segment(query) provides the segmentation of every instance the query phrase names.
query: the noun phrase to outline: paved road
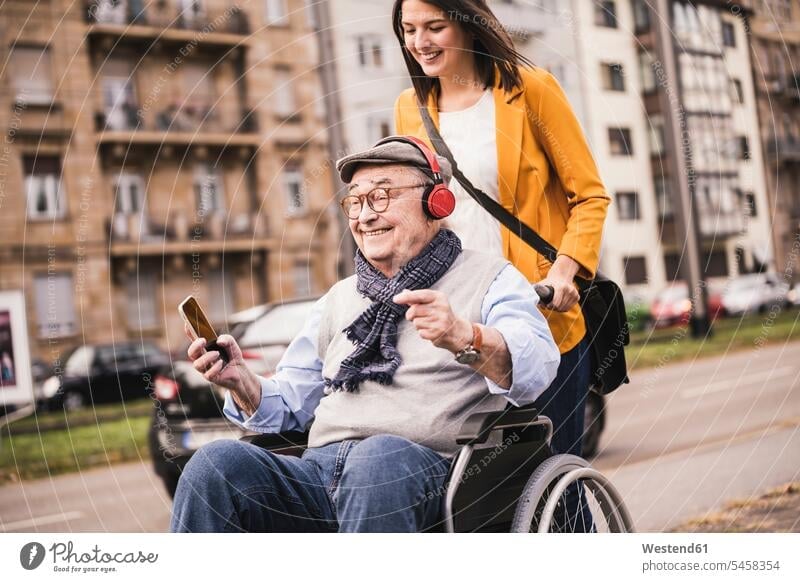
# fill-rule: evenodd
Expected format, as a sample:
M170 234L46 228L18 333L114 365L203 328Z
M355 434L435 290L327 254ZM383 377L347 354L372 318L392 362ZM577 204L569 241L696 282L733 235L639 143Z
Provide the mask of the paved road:
M800 342L749 352L741 352L691 363L670 364L633 375L631 383L609 398L609 420L596 466L607 473L625 496L639 531L669 529L684 520L720 506L727 498L740 497L800 477ZM169 520L170 500L147 463L130 463L76 474L0 487L0 531L165 531Z
M721 357L682 364L669 365L632 375L632 383L609 397L609 422L603 438L601 455L593 463L609 476L628 502L639 531L670 529L686 519L721 506L725 501L800 478L800 343L796 342L749 352L734 352Z
M152 532L167 531L172 502L148 461L112 465L106 468L91 469L83 472L9 485L0 488L0 531L80 532L93 531L122 532Z

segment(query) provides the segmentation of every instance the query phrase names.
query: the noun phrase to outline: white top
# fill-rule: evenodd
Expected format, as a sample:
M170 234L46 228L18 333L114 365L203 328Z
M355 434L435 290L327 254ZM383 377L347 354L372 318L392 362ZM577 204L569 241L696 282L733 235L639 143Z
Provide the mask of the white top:
M459 168L474 186L497 201L499 193L496 136L495 107L492 90L486 90L477 103L464 110L439 113L439 127L442 137L449 147ZM463 248L503 256L501 232L498 221L475 202L454 177L449 184L456 198L456 206L453 214L445 220L444 226L454 231L461 239Z

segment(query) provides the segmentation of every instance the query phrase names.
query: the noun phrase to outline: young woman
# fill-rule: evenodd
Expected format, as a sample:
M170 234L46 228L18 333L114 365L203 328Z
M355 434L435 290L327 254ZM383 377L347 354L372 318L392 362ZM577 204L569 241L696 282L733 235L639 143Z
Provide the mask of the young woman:
M560 250L553 265L516 237L473 201L454 179L450 184L457 197L456 211L447 222L462 240L463 246L504 255L532 281L554 286L554 300L543 310L562 355L557 379L535 404L552 419L555 431L552 444L555 452L580 454L590 370L585 338L585 327L573 280L576 274L591 279L597 270L603 222L610 202L577 119L556 79L546 71L534 66L514 49L511 38L482 0L395 0L392 23L414 86L400 95L395 106L396 133L417 136L429 142L417 104L424 103L459 166L473 185L490 195Z

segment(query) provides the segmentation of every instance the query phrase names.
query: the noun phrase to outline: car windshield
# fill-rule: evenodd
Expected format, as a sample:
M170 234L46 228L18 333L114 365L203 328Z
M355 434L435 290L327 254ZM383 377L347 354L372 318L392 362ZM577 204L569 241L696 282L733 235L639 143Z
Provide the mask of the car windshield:
M300 332L316 301L302 301L276 306L249 326L240 338L239 343L242 347L276 344L289 344Z
M82 346L75 351L69 358L65 366L65 374L73 376L88 376L90 368L92 362L93 352L92 348L88 346Z

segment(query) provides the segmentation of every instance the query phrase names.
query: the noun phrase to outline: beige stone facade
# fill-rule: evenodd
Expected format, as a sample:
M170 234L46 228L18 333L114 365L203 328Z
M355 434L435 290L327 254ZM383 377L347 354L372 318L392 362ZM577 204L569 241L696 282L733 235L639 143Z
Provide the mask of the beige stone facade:
M265 302L324 292L335 280L336 255L341 235L337 225L317 65L319 61L311 23L301 0L274 3L252 0L87 1L57 0L36 3L12 0L0 7L0 62L6 63L0 79L0 123L5 131L0 156L0 289L25 289L32 355L52 363L75 345L151 337L170 350L182 348L184 336L175 306L189 293L195 294L219 325L235 311Z
M800 88L800 0L765 0L755 3L756 12L751 20L753 55L752 59L757 96L762 143L765 159L765 172L770 196L769 211L773 218L773 234L776 267L790 281L800 281Z

